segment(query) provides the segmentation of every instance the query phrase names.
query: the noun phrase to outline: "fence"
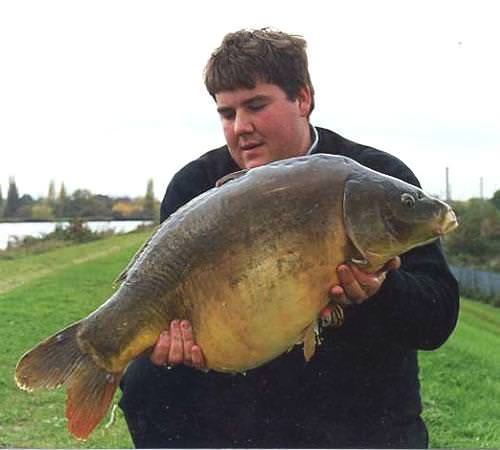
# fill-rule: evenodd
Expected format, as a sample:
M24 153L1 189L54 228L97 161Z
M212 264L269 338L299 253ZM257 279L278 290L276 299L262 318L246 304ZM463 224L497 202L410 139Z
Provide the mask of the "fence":
M470 296L487 300L491 303L497 306L500 306L500 273L490 272L455 266L451 266L452 271L459 283L461 293Z

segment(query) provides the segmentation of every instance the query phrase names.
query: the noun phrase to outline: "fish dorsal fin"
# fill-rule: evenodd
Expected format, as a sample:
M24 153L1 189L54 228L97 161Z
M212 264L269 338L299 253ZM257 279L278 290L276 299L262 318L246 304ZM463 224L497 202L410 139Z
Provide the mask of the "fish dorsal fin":
M219 187L228 182L234 179L240 178L240 177L245 175L248 171L250 169L242 169L242 170L234 172L231 173L224 176L217 180L215 186Z
M128 272L138 259L143 253L149 245L153 237L158 230L160 226L156 226L151 234L144 243L134 255L130 260L127 265L112 283L113 287L118 287L127 278Z

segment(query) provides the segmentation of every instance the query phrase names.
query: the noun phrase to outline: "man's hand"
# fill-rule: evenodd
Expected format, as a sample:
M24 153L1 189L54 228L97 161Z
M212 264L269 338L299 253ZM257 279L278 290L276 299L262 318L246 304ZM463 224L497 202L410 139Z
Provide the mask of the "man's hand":
M339 284L332 287L330 291L330 295L333 302L345 306L353 304L360 304L377 293L385 279L388 272L392 270L397 270L401 265L400 257L395 257L390 260L378 271L374 273L365 273L355 266L346 264L341 264L337 269Z
M171 366L175 365L182 364L198 369L202 369L206 368L206 362L202 350L194 341L191 324L186 320L173 320L170 325L170 330L166 330L161 333L154 347L150 358L153 363L157 365L167 365Z

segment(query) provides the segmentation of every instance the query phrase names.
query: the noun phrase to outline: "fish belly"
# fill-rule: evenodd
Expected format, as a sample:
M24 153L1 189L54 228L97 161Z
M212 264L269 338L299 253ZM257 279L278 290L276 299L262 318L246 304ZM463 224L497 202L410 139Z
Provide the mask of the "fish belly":
M294 270L284 274L279 259L270 259L238 275L227 273L219 278L214 276L213 270L199 277L197 281L206 288L192 319L197 341L203 350L209 369L225 372L242 372L259 366L277 357L301 341L306 328L315 321L320 311L328 302L328 290L332 281L329 266L325 263L322 269L321 264L311 265L315 270Z

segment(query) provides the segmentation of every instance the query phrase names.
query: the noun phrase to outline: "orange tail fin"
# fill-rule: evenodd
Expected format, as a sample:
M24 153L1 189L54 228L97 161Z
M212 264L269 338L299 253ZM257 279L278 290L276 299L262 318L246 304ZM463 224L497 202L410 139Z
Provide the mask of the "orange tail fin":
M98 368L93 362L90 357L87 357L84 363L79 366L73 373L67 384L66 416L68 420L68 430L76 437L80 439L85 439L102 419L107 411L119 382L120 377L106 372Z
M90 356L81 352L76 339L79 323L76 323L47 339L23 356L17 364L15 377L17 385L22 389L30 391L41 388L53 389L63 385L67 386L66 416L68 420L68 429L76 438L85 439L105 415L119 382L121 374L110 374L96 365Z

